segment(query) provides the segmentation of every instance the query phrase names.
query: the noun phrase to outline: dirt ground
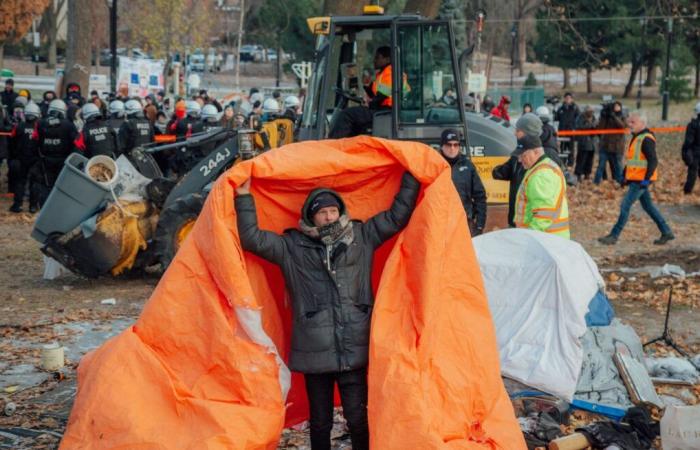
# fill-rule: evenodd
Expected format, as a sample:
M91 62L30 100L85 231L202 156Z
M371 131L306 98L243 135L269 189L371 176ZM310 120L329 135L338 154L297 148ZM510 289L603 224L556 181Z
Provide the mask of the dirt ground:
M676 235L676 240L663 247L654 246L652 242L659 234L651 220L636 206L618 245L611 247L601 246L596 239L608 233L618 214L620 200L624 191L607 181L596 187L586 180L568 192L572 221L572 238L580 243L596 260L607 284L607 292L619 317L633 325L643 342L661 333L669 288L673 285L674 309L671 318L672 331L682 348L694 355L700 353L700 277L673 278L669 276L652 279L649 274L627 271L623 269L669 264L678 265L688 274L700 271L700 190L686 197L680 193L685 171L679 156L679 136L667 135L659 137L661 159L660 180L654 188L654 196ZM9 214L10 197L2 196L0 202L0 285L4 287L0 297L0 374L15 367L35 368L40 362L40 345L55 341L70 342L78 333L72 326L77 323L104 338L119 331L136 319L158 281L155 277L128 276L92 280L69 274L53 281L43 280L43 261L38 244L29 237L34 217L27 213ZM43 376L42 381L32 386L0 386L0 449L3 442L2 430L24 430L27 439L18 448L55 448L65 425L75 388L77 357L68 361L68 365L62 372L37 374L34 368L33 376ZM303 433L286 431L280 448L302 448ZM18 406L15 414L2 416L2 409L8 401ZM343 448L348 444L341 427L337 433L336 448ZM113 305L101 304L102 300L112 298L117 302ZM661 345L654 348L660 354L668 353ZM699 401L691 392L689 402Z

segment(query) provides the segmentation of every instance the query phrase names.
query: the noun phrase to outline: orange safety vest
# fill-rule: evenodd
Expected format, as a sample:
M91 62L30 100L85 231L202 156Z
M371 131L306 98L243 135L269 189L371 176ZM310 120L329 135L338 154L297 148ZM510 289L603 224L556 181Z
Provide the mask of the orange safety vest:
M643 181L647 171L647 161L645 156L641 150L643 142L647 137L655 142L656 142L654 135L649 132L644 132L634 137L629 144L626 157L627 160L625 172L625 179L628 181ZM649 180L656 181L657 179L657 171L656 169Z
M566 182L562 172L558 165L549 158L545 158L527 171L524 178L519 187L516 198L514 222L517 228L526 228L539 229L545 232L558 235L565 238L570 238L569 216L568 203L566 199ZM554 176L558 178L560 187L555 205L551 205L551 198L528 198L527 191L529 182L536 173L542 176ZM541 220L552 222L545 228L538 227L537 222ZM528 217L527 210L529 205L532 215Z
M393 105L392 96L392 67L390 64L377 73L375 79L371 85L371 91L375 96L379 93L387 97L382 101L381 106L390 107ZM404 72L403 77L403 93L410 92L411 89L408 83L406 74Z

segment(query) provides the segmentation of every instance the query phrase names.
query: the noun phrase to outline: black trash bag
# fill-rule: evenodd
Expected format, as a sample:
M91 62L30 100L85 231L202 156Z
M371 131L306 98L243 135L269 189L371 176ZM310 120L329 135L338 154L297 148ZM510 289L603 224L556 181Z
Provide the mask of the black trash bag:
M542 412L538 416L536 429L529 433L524 433L525 440L528 448L530 450L540 447L546 447L550 441L563 435L563 434L560 428L560 423L556 419L546 412Z
M616 445L622 450L647 450L651 447L643 444L632 426L620 423L608 422L596 422L585 427L576 430L585 435L593 448L598 449L604 449L612 445Z
M634 406L636 407L629 408L622 420L622 422L630 425L636 432L641 442L648 447L652 447L654 441L660 434L660 424L652 418L650 411L646 407Z

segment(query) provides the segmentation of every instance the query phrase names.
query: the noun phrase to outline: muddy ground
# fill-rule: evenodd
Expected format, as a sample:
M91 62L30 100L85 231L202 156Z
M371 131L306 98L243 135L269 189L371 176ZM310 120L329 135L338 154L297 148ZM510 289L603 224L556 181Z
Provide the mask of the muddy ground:
M56 448L65 425L75 390L75 369L82 354L129 325L138 315L157 283L157 278L128 275L118 278L87 279L74 275L67 275L53 281L42 280L43 261L38 244L29 237L34 217L28 213L14 214L7 212L11 200L5 196L0 200L0 296L0 448ZM677 150L678 138L662 137L658 140L662 149L661 180L654 188L654 195L677 236L676 240L661 248L651 243L659 235L654 225L637 205L617 247L604 247L595 239L608 233L617 215L623 190L607 181L597 187L586 181L569 191L573 239L581 243L597 262L606 281L608 293L619 317L633 325L643 341L661 334L666 302L671 286L674 292L674 308L670 323L674 336L685 350L693 354L700 353L700 276L682 278L667 276L652 278L648 273L632 272L628 269L669 264L680 266L687 274L700 271L700 195L683 196L679 193L684 173ZM40 362L40 346L57 340L68 347L67 366L62 372L48 373L37 370ZM305 448L303 433L287 431L283 437L282 448ZM16 404L16 411L10 416L2 415L2 408L8 401ZM347 439L337 439L336 448L347 447ZM115 304L102 304L104 299L115 299ZM340 438L344 434L341 426L334 434ZM666 353L662 347L655 347L661 353Z

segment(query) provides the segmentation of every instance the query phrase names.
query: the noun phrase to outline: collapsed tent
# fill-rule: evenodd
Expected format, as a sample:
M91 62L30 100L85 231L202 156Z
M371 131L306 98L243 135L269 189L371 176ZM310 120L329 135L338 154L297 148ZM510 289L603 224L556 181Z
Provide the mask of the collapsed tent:
M275 449L283 426L299 422L307 416L302 378L288 373L284 361L288 352L291 321L282 275L277 267L240 249L233 204L235 186L251 177L261 227L278 233L297 224L299 212L309 190L323 185L341 193L353 218L364 220L389 207L405 170L410 170L422 184L422 191L409 225L396 237L382 246L374 257L373 278L375 297L370 347L368 411L373 449L521 449L526 447L500 376L495 333L463 210L451 180L450 168L436 152L423 144L359 137L335 141L307 142L285 146L233 167L216 183L197 222L133 327L112 339L80 362L78 393L61 448L198 448Z
M503 375L571 402L575 392L584 357L580 339L586 332L586 315L591 301L604 284L595 263L578 243L542 232L522 229L508 229L482 235L473 240L482 273L495 326Z

